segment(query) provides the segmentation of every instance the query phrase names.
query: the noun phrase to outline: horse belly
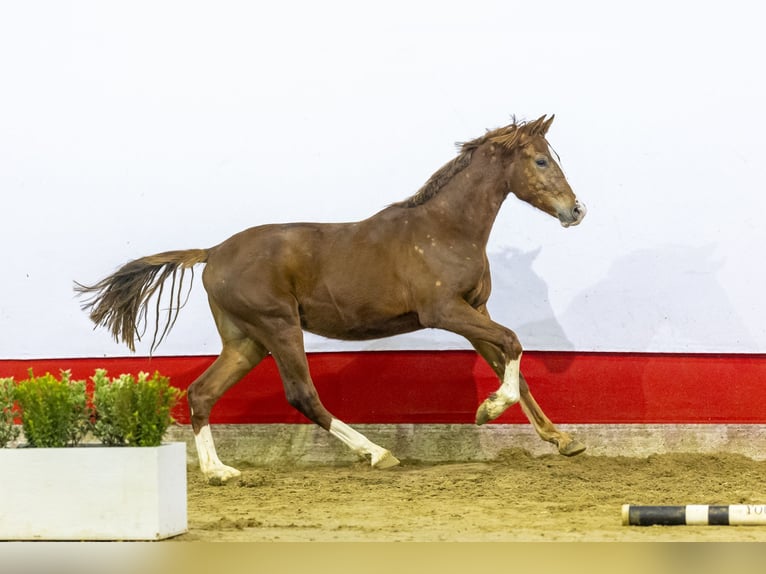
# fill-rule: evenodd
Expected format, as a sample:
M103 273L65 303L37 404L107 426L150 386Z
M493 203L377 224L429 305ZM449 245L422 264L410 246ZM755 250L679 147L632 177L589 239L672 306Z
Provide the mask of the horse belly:
M411 312L385 318L373 315L355 314L354 318L336 313L312 313L301 308L301 322L303 329L314 334L330 338L344 340L366 340L382 338L415 331L422 328L416 313Z

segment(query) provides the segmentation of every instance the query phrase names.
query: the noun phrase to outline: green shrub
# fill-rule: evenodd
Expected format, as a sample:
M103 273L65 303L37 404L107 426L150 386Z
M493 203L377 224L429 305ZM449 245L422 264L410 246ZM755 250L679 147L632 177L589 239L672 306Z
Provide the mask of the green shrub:
M104 369L97 370L92 378L93 383L92 406L89 405L85 381L72 381L70 371L61 371L60 380L49 373L36 378L30 368L28 379L18 382L11 378L0 378L0 448L19 437L19 427L13 424L15 416L20 416L27 443L33 447L60 447L77 445L90 430L104 445L159 446L167 429L174 421L170 413L184 392L169 385L169 378L156 373L151 377L142 371L137 378L132 375L123 375L110 381ZM14 412L14 401L19 409Z
M183 394L178 388L170 386L168 377L161 376L157 371L150 379L148 374L144 372L139 373L137 379L132 375L124 374L115 379L109 380L105 370L99 369L92 378L94 385L93 402L96 413L96 419L93 429L94 435L105 445L159 446L167 429L174 422L170 412Z
M25 437L30 446L39 447L58 447L77 445L89 430L91 412L87 404L85 381L72 381L70 371L61 371L60 380L49 373L36 378L30 368L28 379L18 382L15 391L15 395L21 414L22 426Z
M19 427L13 423L16 415L13 409L14 405L15 383L13 378L0 378L0 448L4 447L10 442L16 439L19 434Z

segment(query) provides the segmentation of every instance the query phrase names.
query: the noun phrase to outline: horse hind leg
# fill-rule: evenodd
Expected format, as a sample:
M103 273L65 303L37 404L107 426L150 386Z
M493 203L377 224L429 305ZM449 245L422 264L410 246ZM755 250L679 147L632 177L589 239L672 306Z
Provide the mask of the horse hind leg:
M363 435L332 415L322 404L309 373L308 363L303 346L303 334L299 327L282 330L278 339L278 344L270 347L280 373L288 402L310 420L326 430L363 458L369 459L371 466L380 469L392 467L399 464L399 460L386 449L372 442Z
M365 458L369 457L372 467L379 469L386 469L400 464L400 461L388 450L373 443L363 435L338 419L333 418L328 431L360 456Z
M240 380L267 355L267 350L261 345L242 335L224 315L221 311L211 304L216 322L223 341L223 348L221 354L207 370L189 386L187 397L191 414L191 419L200 468L211 484L222 484L240 475L240 471L222 463L217 454L209 423L209 417L212 407L225 392Z

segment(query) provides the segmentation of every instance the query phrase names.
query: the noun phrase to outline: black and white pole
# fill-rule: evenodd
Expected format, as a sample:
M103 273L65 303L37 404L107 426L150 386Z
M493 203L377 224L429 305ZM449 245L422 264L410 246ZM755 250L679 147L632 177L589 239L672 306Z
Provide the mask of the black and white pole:
M666 525L766 525L766 505L695 505L673 506L645 506L624 504L622 508L622 524L637 526Z

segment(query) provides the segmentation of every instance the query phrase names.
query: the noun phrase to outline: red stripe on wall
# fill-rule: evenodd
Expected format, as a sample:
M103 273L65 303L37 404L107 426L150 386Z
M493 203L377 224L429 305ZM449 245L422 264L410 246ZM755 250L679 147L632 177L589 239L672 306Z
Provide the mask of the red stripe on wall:
M555 423L720 423L727 424L766 423L766 355L727 355L548 352L525 351L521 367L539 404ZM309 355L311 373L324 405L337 417L349 423L472 423L477 405L500 384L488 366L472 351L385 351L320 353ZM172 384L185 390L213 360L212 356L21 360L0 360L0 375L23 379L31 367L37 375L69 368L75 378L88 378L96 368L105 368L113 375L155 370L170 377ZM212 423L304 423L308 421L286 403L275 363L269 356L216 404L211 417ZM515 423L527 421L516 405L494 422ZM173 413L179 422L187 423L189 419L185 402Z

